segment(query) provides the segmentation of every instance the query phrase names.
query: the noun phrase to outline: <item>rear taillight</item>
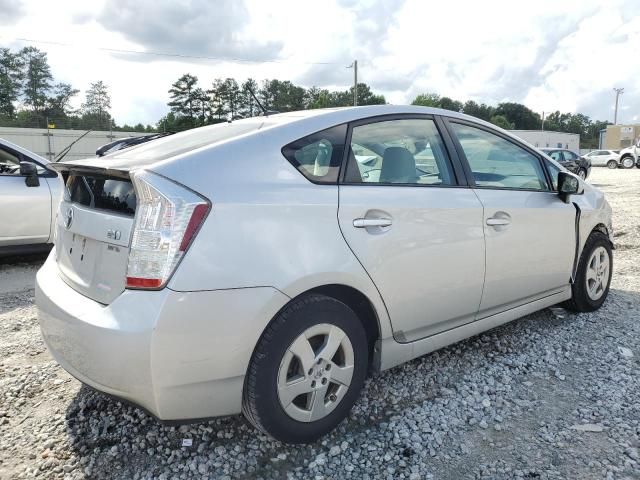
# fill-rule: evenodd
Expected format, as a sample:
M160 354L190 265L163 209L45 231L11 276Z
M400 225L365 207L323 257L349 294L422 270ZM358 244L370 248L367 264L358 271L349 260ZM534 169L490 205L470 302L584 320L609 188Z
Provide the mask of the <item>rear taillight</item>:
M146 171L141 171L133 174L132 178L136 192L137 202L134 228L128 262L126 284L127 288L155 289L163 287L170 277L204 221L210 209L210 203L204 198L185 187L156 174Z

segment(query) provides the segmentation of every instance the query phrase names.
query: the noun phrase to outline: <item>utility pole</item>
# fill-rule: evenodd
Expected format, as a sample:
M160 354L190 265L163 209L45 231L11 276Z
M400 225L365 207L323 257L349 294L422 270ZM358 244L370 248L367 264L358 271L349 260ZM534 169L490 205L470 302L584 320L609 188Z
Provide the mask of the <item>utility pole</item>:
M541 127L541 131L544 131L545 114L545 113L543 110L542 115L542 120Z
M358 64L357 60L354 60L354 62L346 68L353 68L354 70L354 86L353 101L353 105L357 107L357 91L358 81L357 74Z
M614 125L617 125L618 108L619 102L619 96L624 93L624 88L613 88L613 89L616 93L615 106L614 121Z

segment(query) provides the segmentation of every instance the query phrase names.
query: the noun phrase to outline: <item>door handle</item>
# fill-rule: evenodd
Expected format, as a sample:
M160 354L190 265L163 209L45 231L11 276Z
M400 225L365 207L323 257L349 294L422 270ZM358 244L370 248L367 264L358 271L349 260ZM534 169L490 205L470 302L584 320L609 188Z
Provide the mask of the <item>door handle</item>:
M381 227L387 227L392 225L392 220L389 218L357 218L353 220L353 226L356 228Z
M491 217L486 220L486 224L489 226L504 226L508 225L512 222L509 218L497 217Z

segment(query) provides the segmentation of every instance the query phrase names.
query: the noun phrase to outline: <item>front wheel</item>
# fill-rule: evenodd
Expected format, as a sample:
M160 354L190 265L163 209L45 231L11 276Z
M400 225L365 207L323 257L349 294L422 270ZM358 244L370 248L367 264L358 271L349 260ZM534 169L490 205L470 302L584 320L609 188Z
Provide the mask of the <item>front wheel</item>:
M621 163L624 169L629 169L633 167L635 162L634 161L633 157L629 156L626 156L622 158Z
M587 173L585 169L580 168L578 171L578 175L582 180L586 180L587 176Z
M593 232L587 240L579 260L577 273L572 288L572 298L564 304L568 309L579 312L590 312L599 309L608 295L612 273L613 262L611 245L609 240L602 232Z
M310 443L334 429L347 415L358 397L367 374L369 353L366 334L361 322L351 308L336 299L322 295L310 294L295 300L282 311L266 329L258 343L247 372L243 397L243 414L256 428L278 440L289 443Z
M607 164L607 167L610 169L616 169L618 168L618 164L617 161L613 160L609 160Z

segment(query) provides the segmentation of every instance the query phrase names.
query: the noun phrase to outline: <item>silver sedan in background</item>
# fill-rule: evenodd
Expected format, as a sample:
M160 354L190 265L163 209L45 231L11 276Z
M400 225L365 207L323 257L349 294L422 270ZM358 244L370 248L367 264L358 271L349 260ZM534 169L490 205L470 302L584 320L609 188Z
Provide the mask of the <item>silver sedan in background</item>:
M255 427L284 442L312 442L331 430L347 416L370 372L384 370L558 302L580 313L598 309L607 298L612 272L611 210L603 194L539 151L493 125L462 114L430 108L387 105L297 112L259 117L190 130L102 158L57 164L67 187L58 211L56 246L37 275L36 298L44 341L57 361L76 378L97 389L136 403L161 419L184 421L243 412Z

